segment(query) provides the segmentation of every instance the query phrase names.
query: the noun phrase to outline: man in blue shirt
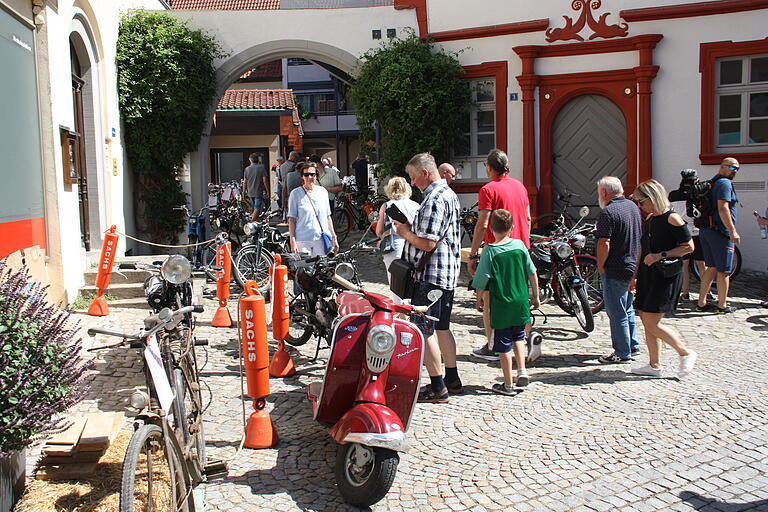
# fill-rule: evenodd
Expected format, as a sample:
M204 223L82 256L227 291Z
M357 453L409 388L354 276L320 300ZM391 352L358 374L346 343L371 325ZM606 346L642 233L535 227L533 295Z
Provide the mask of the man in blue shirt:
M721 314L735 312L735 307L726 304L729 287L729 277L732 270L734 250L736 244L740 244L740 237L735 227L736 221L736 204L738 200L734 190L732 181L739 169L739 163L735 158L727 157L722 162L718 172L712 179L711 200L713 227L700 229L700 238L706 269L701 277L701 287L696 311L714 311ZM718 302L716 306L707 304L706 296L716 275L717 282Z

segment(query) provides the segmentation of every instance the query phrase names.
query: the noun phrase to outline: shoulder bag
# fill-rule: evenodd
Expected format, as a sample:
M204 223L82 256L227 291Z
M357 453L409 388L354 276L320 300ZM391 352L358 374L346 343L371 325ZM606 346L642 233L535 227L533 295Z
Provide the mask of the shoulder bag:
M449 222L446 230L433 249L425 254L417 266L415 266L410 262L402 257L392 261L388 270L390 274L390 290L402 299L410 299L413 297L416 280L417 271L421 271L425 267L429 260L442 242L451 226ZM405 253L405 246L403 249L403 256Z
M306 189L303 189L317 219L321 229L321 239L323 242L324 249L326 254L327 254L332 250L333 246L333 239L330 235L326 233L322 223L313 202L311 197L307 193Z

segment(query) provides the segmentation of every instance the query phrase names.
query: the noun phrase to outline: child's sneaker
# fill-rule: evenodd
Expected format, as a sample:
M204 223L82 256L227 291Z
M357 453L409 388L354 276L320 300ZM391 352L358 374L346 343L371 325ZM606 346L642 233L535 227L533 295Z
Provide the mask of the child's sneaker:
M495 392L501 394L510 396L515 395L519 393L513 386L504 384L494 384L491 389Z
M520 372L517 377L517 378L515 382L515 388L524 388L529 385L530 379L526 372Z
M499 355L495 352L490 349L487 344L482 345L484 346L472 350L472 355L481 359L489 361L499 361L500 359Z

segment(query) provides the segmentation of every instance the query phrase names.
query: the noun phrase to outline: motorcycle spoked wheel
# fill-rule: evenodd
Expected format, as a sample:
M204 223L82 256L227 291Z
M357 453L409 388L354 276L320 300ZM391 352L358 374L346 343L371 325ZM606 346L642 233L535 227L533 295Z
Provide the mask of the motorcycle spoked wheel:
M293 346L300 346L306 344L313 334L313 327L303 316L297 315L295 317L304 320L301 322L294 322L294 315L292 312L289 321L289 331L286 337L285 342ZM306 310L306 301L304 293L298 295L292 300L290 300L290 310L299 309Z
M575 316L579 324L585 332L592 332L594 329L594 318L587 296L585 288L582 286L577 287L569 287L570 300L573 312L573 316Z
M378 502L386 495L395 479L399 458L399 454L395 451L378 447L370 447L357 443L347 443L339 446L334 471L336 480L340 493L347 503L363 508L368 507Z

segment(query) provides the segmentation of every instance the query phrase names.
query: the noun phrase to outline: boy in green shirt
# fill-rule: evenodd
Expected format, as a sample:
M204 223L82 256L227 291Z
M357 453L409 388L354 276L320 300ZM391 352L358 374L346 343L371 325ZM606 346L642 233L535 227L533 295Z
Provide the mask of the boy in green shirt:
M478 292L477 310L482 311L484 307L490 307L490 316L492 351L499 353L504 380L504 384L494 384L491 389L499 394L513 395L530 382L525 366L526 356L525 327L531 320L530 310L532 305L534 309L539 307L539 291L535 265L522 241L508 238L513 226L513 219L509 210L497 209L491 215L490 226L495 238L495 242L484 247L472 284ZM514 365L512 351L517 362L518 372L514 387L512 383L512 373ZM533 300L529 298L528 283L530 284Z

